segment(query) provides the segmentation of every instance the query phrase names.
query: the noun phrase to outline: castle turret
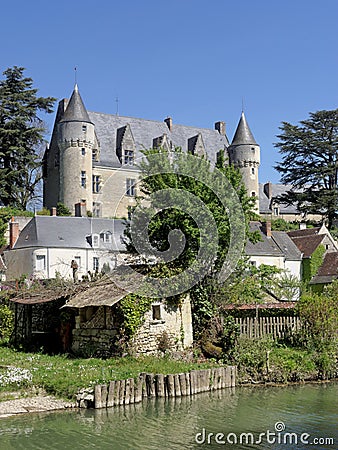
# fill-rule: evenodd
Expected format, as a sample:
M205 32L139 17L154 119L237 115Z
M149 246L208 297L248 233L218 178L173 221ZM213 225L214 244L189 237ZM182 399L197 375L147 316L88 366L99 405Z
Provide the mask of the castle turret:
M92 191L92 151L95 144L95 128L90 119L81 97L76 84L74 90L63 115L58 124L58 143L60 150L60 184L59 199L63 203L74 213L75 204L80 202L86 204L87 211L92 211L93 198Z
M244 112L242 112L241 117L231 144L228 149L230 163L239 168L241 172L244 183L247 189L248 195L257 197L256 208L259 213L259 182L258 171L260 163L260 147L256 142L246 120Z

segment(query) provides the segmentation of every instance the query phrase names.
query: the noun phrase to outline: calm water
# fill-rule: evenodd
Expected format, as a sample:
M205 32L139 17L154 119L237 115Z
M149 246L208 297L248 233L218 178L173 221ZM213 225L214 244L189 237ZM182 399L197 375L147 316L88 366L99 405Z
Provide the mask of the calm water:
M326 384L280 387L261 387L228 389L214 393L202 394L187 398L172 399L166 401L150 400L137 405L101 410L64 411L60 412L26 415L0 419L0 450L19 449L98 449L121 450L193 449L204 448L214 449L221 448L302 449L338 449L338 402L338 384ZM261 444L250 445L250 435L244 436L240 445L240 433L251 433L256 443L261 432ZM335 438L335 443L324 444L325 438ZM315 439L321 439L322 444L309 445ZM311 436L303 436L304 444L299 441L303 432ZM296 434L288 437L287 432Z

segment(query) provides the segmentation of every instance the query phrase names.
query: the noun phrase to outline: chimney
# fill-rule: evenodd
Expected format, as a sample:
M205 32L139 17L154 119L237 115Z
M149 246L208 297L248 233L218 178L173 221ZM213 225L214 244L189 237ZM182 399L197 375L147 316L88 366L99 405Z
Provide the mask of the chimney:
M166 124L170 132L171 130L172 132L173 126L173 121L171 117L166 117L168 118L164 119L164 121Z
M267 196L269 200L270 199L272 198L272 183L270 182L268 182L264 184L264 192L266 196Z
M56 207L52 207L50 210L50 216L57 216L57 211Z
M269 239L270 238L272 237L271 223L272 222L267 220L264 224L263 222L263 231Z
M219 133L220 134L225 136L226 125L224 121L217 121L219 122L215 122L215 131L216 129Z
M86 206L86 202L80 202L75 204L75 216L78 217L86 217L87 215Z
M19 236L19 224L17 221L16 223L13 216L9 225L10 230L10 237L9 242L10 248L11 250L14 246Z

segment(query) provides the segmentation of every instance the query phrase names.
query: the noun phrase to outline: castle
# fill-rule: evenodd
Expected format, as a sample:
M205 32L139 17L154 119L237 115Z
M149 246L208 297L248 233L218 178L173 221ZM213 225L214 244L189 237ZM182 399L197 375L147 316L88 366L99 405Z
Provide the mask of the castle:
M64 203L75 215L89 214L95 217L127 217L136 203L137 183L139 172L135 164L143 149L162 147L169 150L178 147L194 155L207 157L213 165L219 152L224 152L227 161L240 169L249 195L257 197L257 211L259 211L259 184L258 171L260 163L260 146L256 143L243 111L233 139L229 144L223 120L216 122L213 130L175 124L169 116L162 122L87 111L76 84L70 99L63 99L59 103L50 144L45 153L43 163L43 171L44 207L49 208L55 207L58 202Z

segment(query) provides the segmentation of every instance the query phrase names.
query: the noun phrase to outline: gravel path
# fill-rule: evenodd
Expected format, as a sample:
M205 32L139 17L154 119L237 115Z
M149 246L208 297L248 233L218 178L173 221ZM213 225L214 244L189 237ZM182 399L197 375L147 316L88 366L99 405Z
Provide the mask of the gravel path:
M0 402L0 418L6 417L17 414L36 412L49 411L62 409L69 408L75 408L75 402L69 402L65 400L61 400L51 396L38 395L34 397L29 398L29 397L14 399L15 400L8 400Z

